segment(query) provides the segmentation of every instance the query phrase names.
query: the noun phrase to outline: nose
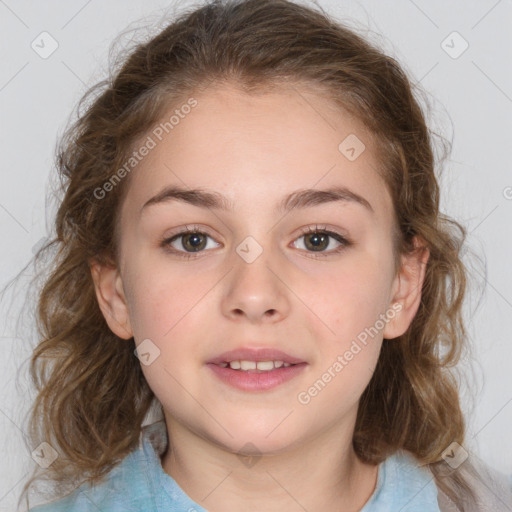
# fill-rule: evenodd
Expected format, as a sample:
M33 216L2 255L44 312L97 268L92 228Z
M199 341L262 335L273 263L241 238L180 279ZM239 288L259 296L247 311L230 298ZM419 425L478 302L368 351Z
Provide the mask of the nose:
M249 263L236 254L234 258L234 267L227 277L228 281L222 300L222 313L231 320L248 322L255 324L263 322L268 323L273 323L281 321L288 316L290 307L289 294L285 277L276 265L275 261L271 265L266 256L266 251L264 251L256 260Z

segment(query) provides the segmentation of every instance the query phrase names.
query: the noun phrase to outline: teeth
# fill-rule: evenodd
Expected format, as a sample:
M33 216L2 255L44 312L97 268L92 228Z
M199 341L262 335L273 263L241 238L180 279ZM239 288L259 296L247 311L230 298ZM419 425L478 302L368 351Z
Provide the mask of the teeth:
M225 367L230 367L231 369L238 370L246 371L250 370L265 371L270 371L278 368L291 366L291 363L286 363L282 361L260 361L258 362L246 360L237 360L226 363L221 363L220 366Z
M239 362L241 370L252 370L256 369L257 365L257 363L253 361L249 361L243 360Z
M257 362L256 366L258 370L269 371L267 370L272 370L274 369L274 365L273 361L266 361L262 362ZM242 368L243 369L244 369L243 365Z

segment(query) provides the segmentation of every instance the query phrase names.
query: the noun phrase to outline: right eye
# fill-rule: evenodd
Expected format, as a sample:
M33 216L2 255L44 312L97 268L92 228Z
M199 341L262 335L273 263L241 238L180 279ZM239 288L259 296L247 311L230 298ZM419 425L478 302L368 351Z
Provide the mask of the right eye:
M205 249L210 248L214 248L217 246L208 247L208 238L213 239L210 235L201 231L197 226L192 228L188 228L179 232L171 237L165 239L161 242L161 246L185 257L193 257L193 253L201 252Z

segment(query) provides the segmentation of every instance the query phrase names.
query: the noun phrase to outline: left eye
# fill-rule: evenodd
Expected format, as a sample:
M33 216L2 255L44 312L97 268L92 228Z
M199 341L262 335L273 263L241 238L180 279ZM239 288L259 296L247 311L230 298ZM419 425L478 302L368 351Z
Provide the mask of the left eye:
M330 239L334 239L338 244L338 246L327 252L335 252L344 246L348 246L349 242L338 233L321 229L307 229L297 240L304 239L305 243L303 243L304 247L308 252L326 252L326 250L331 244Z

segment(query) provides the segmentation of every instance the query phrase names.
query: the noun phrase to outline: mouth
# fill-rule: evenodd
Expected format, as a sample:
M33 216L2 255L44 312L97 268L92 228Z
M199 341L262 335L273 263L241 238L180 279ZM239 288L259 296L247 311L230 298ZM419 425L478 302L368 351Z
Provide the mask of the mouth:
M309 364L300 358L275 349L256 349L242 348L221 354L207 362L207 366L213 370L214 375L226 384L244 391L265 391L276 387L292 379L301 372Z
M239 360L234 360L232 361L219 363L218 367L229 368L233 370L251 373L266 373L281 368L285 368L297 365L280 360L272 361L273 360L265 361Z
M306 363L303 359L289 354L280 350L271 348L261 348L261 349L241 347L237 349L222 353L208 361L207 364L215 364L224 367L230 367L231 369L245 371L271 371L283 367L287 367L298 364Z

